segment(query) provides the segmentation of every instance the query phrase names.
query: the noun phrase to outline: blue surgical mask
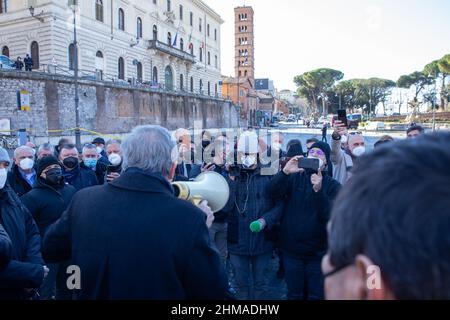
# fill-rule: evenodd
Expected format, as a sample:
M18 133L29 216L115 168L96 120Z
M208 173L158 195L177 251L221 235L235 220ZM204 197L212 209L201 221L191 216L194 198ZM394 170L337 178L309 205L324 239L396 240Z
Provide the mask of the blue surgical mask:
M94 169L95 168L97 163L97 159L89 158L87 159L85 159L84 162L85 166L91 169Z

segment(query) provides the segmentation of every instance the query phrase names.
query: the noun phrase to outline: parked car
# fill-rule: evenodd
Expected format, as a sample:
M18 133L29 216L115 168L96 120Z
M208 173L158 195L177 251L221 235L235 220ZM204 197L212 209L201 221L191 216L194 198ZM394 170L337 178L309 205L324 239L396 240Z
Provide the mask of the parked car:
M13 61L6 56L4 55L0 55L0 69L4 69L13 70L15 69L15 65L14 61Z
M384 130L385 128L385 124L384 122L374 121L369 121L366 126L366 130L370 130L375 131Z

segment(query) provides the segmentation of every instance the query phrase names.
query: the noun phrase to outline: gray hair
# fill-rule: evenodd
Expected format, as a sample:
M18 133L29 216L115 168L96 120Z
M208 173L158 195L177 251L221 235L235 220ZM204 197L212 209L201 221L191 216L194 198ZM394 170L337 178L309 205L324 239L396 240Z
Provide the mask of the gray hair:
M94 144L85 144L82 149L82 153L84 154L85 150L94 149L97 151L96 147L97 148Z
M119 139L112 139L110 140L109 140L106 142L105 149L110 145L112 144L116 144L121 145L122 143L123 142Z
M36 153L35 149L32 148L24 145L19 147L14 150L14 158L16 158L18 157L18 153L21 151L27 151L31 153L34 157Z
M53 154L54 154L54 146L52 144L48 143L43 143L45 144L40 145L37 152L38 154L44 150L49 151Z
M171 155L175 144L168 130L160 126L154 125L146 125L144 126L139 126L133 129L123 142L121 146L123 154L123 162L122 166L123 170L133 167L138 168L150 173L163 174L161 175L167 176L173 163Z

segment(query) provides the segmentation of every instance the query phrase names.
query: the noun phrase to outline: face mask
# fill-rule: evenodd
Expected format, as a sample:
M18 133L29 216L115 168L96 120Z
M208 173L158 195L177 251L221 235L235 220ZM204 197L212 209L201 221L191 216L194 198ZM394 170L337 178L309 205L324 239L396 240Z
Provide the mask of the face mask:
M273 143L272 145L272 149L276 150L280 150L281 148L281 144L279 143Z
M25 158L20 161L19 165L22 170L30 170L34 165L34 160L33 160L29 158Z
M104 149L98 146L96 148L98 154L102 154L101 153L103 150Z
M354 156L359 157L363 155L366 151L365 147L363 146L358 146L360 147L356 147L352 152Z
M7 179L7 171L4 167L3 169L0 169L0 189L3 189L6 183Z
M324 162L323 160L317 157L314 157L308 156L309 159L318 159L319 161L319 167L320 169L323 168Z
M69 169L73 169L78 166L78 158L74 157L69 157L63 160L63 162L64 166Z
M202 143L202 145L203 149L207 148L210 144L211 142L207 140L203 140Z
M344 136L341 136L341 143L343 143L344 144L348 142L348 137L346 135L342 135Z
M113 153L109 155L108 159L110 163L114 166L118 166L122 161L122 159L120 155L115 153Z
M241 162L244 167L249 168L256 164L257 158L256 160L256 156L251 155L253 156L242 156L241 158Z
M83 160L85 161L83 161L86 167L90 168L91 169L95 168L97 164L97 159L89 158L85 159Z
M49 170L45 173L46 177L45 179L48 183L49 184L53 185L57 185L61 184L63 178L62 176L62 172L61 168L54 168Z

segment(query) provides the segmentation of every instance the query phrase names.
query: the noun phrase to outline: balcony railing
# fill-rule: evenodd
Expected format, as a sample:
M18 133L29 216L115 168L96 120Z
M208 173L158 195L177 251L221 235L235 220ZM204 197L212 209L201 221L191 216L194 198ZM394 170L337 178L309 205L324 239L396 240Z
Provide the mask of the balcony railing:
M149 40L149 44L148 49L153 49L175 57L192 63L195 63L195 56L171 46L168 45L162 42L155 40Z

